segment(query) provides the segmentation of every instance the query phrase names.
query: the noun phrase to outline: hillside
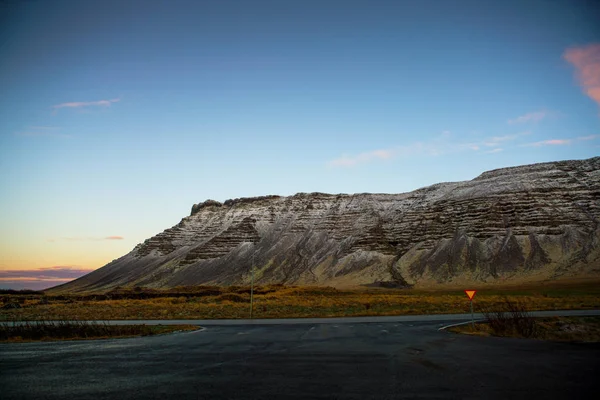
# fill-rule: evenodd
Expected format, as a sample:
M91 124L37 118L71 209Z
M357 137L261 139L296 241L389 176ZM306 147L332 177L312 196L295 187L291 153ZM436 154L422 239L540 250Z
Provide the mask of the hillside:
M364 285L384 283L397 286L479 282L504 283L575 277L600 276L600 156L591 159L546 163L499 169L487 172L470 181L438 184L401 194L352 194L299 193L290 197L268 196L228 200L223 203L211 200L193 205L191 214L176 225L136 246L130 253L83 277L55 288L51 292L108 290L117 286L143 286L159 288L199 284L222 285L249 284L252 262L256 265L255 281L259 284L273 283L344 286Z

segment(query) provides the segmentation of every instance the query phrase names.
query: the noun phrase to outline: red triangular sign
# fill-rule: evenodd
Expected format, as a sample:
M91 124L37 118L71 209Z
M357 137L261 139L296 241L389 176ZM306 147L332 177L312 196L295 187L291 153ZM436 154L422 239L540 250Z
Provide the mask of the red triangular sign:
M476 292L475 290L465 290L466 295L468 296L470 300L472 300Z

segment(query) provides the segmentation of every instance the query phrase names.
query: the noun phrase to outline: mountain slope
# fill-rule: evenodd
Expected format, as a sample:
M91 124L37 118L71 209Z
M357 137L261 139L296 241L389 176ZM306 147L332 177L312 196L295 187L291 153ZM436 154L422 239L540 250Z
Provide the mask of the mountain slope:
M300 193L290 197L270 196L229 200L222 204L212 200L192 206L192 213L178 224L136 246L130 253L83 277L52 290L57 291L107 290L119 286L173 287L178 285L209 284L223 285L249 284L252 261L256 264L255 280L260 284L273 283L344 286L382 282L423 285L434 283L500 282L549 279L558 277L600 275L600 156L591 159L537 164L489 171L470 181L438 184L401 194L373 194L335 195L320 193Z

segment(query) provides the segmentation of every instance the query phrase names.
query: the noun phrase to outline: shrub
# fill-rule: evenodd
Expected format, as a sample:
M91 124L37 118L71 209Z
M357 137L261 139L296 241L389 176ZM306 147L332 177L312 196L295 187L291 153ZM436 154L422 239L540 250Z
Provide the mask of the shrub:
M247 298L238 294L234 293L227 293L221 295L215 298L217 299L214 300L221 301L228 301L240 303L247 302L249 302L249 298Z
M34 340L57 339L74 339L100 337L111 337L144 335L150 335L161 332L165 327L159 326L137 325L110 325L106 323L93 323L82 321L33 321L9 324L7 323L0 324L0 340Z
M532 337L536 332L536 324L535 319L528 313L526 305L517 301L512 301L505 297L502 303L499 303L497 311L482 310L486 321L495 335L502 336L508 335L512 333L516 333L521 336L526 337Z
M185 303L187 299L186 298L185 296L179 296L181 297L174 298L171 300L171 304L181 304Z
M18 309L22 308L20 303L18 302L12 302L11 303L7 303L1 307L3 308L1 309Z

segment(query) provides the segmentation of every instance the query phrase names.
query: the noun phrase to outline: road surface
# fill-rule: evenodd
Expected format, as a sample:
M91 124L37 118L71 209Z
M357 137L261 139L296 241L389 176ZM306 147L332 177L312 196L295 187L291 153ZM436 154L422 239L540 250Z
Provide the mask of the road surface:
M345 321L293 324L206 325L202 331L141 338L83 341L12 344L0 344L0 395L1 399L214 399L387 399L400 398L523 399L542 398L547 399L588 398L599 390L600 348L599 344L571 344L522 339L473 337L437 330L441 326L463 321L446 317L440 320L416 321L382 320L368 323Z

